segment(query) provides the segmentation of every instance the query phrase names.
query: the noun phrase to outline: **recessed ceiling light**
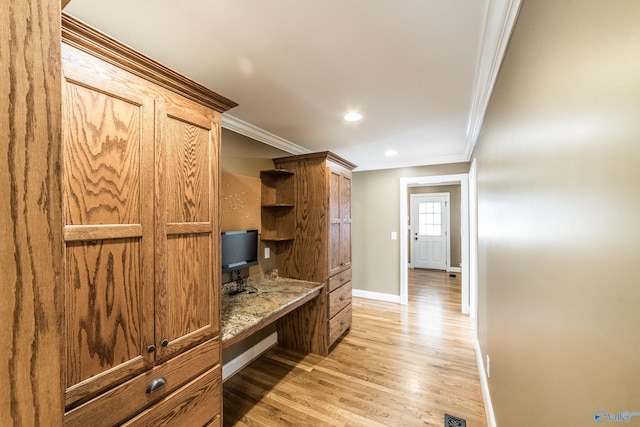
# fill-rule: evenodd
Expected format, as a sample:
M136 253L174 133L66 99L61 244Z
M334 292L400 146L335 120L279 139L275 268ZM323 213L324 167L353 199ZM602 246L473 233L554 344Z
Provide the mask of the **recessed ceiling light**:
M356 112L350 112L344 116L344 119L347 121L357 121L361 119L362 119L362 115Z
M388 150L384 153L386 157L387 155L388 157L397 155L397 152L394 150Z

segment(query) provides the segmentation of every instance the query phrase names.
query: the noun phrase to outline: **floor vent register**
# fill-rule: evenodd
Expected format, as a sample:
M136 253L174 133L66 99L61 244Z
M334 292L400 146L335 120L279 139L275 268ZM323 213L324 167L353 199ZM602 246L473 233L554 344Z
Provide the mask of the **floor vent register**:
M447 414L445 414L444 423L444 427L466 427L466 421L463 419Z

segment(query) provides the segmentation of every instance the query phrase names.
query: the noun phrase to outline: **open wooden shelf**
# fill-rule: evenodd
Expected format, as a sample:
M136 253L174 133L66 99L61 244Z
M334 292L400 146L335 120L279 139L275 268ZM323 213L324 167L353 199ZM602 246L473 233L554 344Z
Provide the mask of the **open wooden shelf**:
M295 235L295 178L292 172L282 169L260 171L261 185L261 239L272 241L289 241L294 239Z

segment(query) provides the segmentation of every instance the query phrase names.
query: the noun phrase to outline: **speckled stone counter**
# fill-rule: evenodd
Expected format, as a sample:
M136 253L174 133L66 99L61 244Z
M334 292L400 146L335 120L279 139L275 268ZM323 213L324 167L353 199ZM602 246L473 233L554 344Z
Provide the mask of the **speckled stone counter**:
M224 349L242 340L318 296L325 285L321 283L258 275L247 279L245 285L246 291L232 295L228 295L235 287L234 283L224 285L222 295L222 344Z

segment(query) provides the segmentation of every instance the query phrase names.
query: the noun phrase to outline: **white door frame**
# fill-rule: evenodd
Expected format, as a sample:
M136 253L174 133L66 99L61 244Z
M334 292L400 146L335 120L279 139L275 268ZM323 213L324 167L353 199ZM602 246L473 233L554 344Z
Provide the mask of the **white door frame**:
M450 273L451 269L451 250L450 227L450 192L440 192L438 193L420 193L410 194L410 207L409 212L410 230L412 231L411 240L411 255L410 268L415 267L415 241L413 238L414 218L413 205L415 197L427 196L426 197L432 196L445 197L446 201L445 210L445 217L446 225L445 223L446 257L446 266L445 270Z
M408 189L409 185L414 185L453 184L460 183L461 187L461 229L462 245L461 249L462 263L462 288L461 303L462 313L469 314L470 306L469 296L470 294L470 263L469 248L470 244L469 231L469 196L468 173L458 174L404 178L400 178L400 271L400 303L406 305L408 302L408 243L407 239L409 234L408 223Z
M470 292L469 299L470 307L469 314L471 318L477 318L478 298L477 292L478 286L477 250L478 246L477 219L477 172L476 159L474 158L471 165L468 178L469 182L469 220L470 246L469 250L470 256L470 272L469 276L470 280Z

